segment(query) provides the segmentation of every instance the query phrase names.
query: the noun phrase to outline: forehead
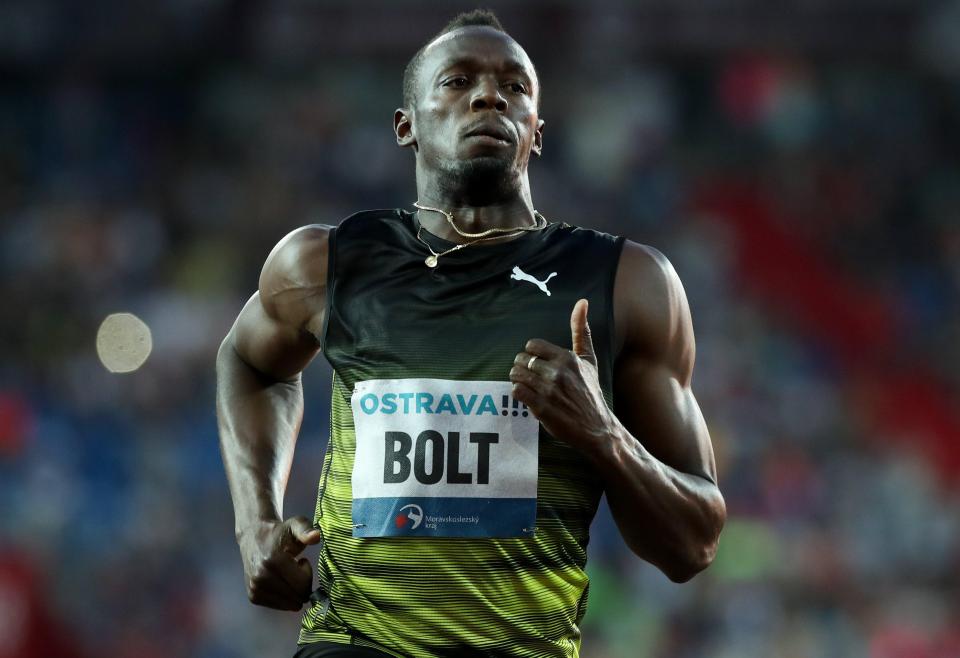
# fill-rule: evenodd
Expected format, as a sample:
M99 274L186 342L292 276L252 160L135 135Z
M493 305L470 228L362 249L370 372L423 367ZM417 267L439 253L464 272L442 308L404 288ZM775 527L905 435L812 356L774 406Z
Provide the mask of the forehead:
M522 71L532 80L537 77L532 62L526 53L512 37L495 29L482 26L471 26L454 30L439 37L428 45L424 52L421 67L423 78L429 79L450 65L462 63L473 63L480 67L502 70L516 69Z

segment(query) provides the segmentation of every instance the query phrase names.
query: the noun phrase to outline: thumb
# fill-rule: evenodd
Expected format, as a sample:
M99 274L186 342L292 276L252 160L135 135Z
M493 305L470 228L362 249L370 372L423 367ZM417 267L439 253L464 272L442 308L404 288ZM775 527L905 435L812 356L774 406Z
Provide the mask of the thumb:
M597 365L597 361L592 341L591 332L587 319L588 309L588 299L579 299L574 307L571 317L572 351L578 356L586 360L595 366Z
M306 517L300 516L289 518L287 524L288 531L290 538L303 545L303 546L316 544L322 539L322 535L319 529L315 528ZM302 550L302 546L297 552L298 554Z

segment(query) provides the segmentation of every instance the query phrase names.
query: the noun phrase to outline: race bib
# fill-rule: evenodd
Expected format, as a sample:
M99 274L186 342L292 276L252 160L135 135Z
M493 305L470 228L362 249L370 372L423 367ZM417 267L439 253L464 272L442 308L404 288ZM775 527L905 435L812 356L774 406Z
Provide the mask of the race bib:
M356 430L356 451L352 477L353 537L411 536L422 537L531 537L536 521L539 422L524 404L512 398L510 382L425 379L365 380L356 384L350 401Z

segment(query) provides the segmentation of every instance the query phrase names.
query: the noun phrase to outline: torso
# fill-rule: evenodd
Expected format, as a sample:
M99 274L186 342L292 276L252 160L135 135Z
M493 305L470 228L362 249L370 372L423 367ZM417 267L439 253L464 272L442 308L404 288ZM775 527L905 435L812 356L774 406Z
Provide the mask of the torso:
M440 387L493 386L506 381L515 355L529 338L539 337L569 348L569 315L577 298L590 299L590 317L604 398L613 406L613 289L622 238L558 223L539 232L485 246L471 246L443 257L435 270L424 265L427 248L416 240L412 215L403 211L371 211L344 220L330 244L333 268L321 335L324 353L335 370L330 446L323 468L316 521L324 531L325 543L318 566L318 580L331 601L328 608L318 605L305 615L301 641L357 637L408 656L454 655L465 647L516 656L573 656L580 639L578 625L586 606L585 552L589 528L603 485L576 451L539 429L539 465L536 472L536 532L526 536L452 537L364 536L353 528L358 507L351 485L358 437L350 395L358 382L438 382ZM439 252L446 247L434 236L423 234Z

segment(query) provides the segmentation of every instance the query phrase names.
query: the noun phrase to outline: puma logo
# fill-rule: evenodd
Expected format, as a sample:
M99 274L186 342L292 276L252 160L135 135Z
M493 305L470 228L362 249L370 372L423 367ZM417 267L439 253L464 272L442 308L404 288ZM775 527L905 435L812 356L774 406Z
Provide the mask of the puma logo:
M553 277L557 275L557 272L552 272L542 281L522 271L518 266L514 266L510 278L516 280L527 281L534 284L544 292L548 297L552 294L547 288L546 283Z

